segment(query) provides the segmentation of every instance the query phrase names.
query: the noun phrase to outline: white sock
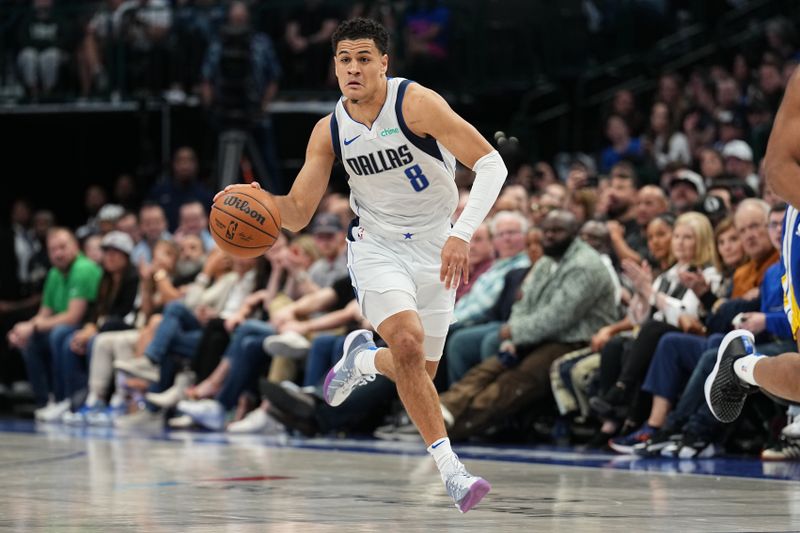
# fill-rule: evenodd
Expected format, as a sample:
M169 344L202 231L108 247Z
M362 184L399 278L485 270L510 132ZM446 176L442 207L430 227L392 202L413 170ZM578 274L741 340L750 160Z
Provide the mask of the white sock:
M449 438L443 437L434 442L433 444L426 449L433 457L440 472L447 464L450 457L454 456L454 452L452 451Z
M367 375L380 373L375 365L375 360L378 350L376 349L364 349L357 354L355 358L355 367L363 374Z
M754 386L758 386L753 374L756 363L765 356L756 354L748 355L735 360L734 365L734 371L738 377L747 383Z

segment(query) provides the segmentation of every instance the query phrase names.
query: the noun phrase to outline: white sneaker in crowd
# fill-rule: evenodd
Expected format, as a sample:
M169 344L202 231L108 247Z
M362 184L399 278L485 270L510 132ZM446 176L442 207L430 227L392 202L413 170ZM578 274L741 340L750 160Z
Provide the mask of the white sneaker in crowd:
M191 417L198 425L214 431L218 431L223 430L226 416L226 411L223 405L218 401L211 399L194 401L180 401L177 405L178 411Z
M172 387L161 393L146 393L145 398L147 401L159 407L166 409L174 407L182 400L186 399L186 391L194 382L195 377L193 372L189 371L185 371L178 374Z
M307 338L296 332L288 331L282 334L267 336L263 343L263 348L266 353L275 356L282 356L294 359L302 359L310 352L311 343Z

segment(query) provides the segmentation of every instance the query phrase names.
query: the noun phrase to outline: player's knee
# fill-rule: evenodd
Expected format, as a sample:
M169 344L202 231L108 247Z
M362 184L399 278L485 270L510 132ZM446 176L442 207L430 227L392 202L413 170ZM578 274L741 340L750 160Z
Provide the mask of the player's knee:
M418 333L413 331L402 331L393 336L389 346L392 352L396 364L402 366L420 366L424 364L423 341L424 337L422 333Z

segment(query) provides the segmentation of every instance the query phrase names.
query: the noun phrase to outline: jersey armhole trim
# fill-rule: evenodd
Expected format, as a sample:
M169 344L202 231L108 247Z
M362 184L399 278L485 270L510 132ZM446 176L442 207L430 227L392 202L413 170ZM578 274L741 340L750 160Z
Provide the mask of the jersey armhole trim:
M338 122L336 116L336 111L335 108L331 116L330 125L332 142L332 146L336 156L340 160L338 161L343 161L342 157L342 153L340 141L339 132Z
M421 137L412 132L405 122L402 112L402 106L405 93L408 86L413 81L409 80L403 80L399 85L395 105L395 110L399 126L406 138L416 147L422 151L444 163L444 158L439 148L437 141L432 136Z

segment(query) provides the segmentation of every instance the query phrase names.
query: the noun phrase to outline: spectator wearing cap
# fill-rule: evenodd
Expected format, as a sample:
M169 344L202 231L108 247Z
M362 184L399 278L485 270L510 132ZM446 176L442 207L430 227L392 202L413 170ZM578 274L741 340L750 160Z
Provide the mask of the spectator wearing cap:
M103 273L99 284L96 301L92 305L82 327L65 338L58 344L53 345L55 366L54 381L60 381L59 388L63 389L65 398L70 399L78 392L86 388L88 380L88 363L95 337L100 332L128 329L133 325L134 304L138 290L139 276L130 259L134 246L133 240L125 233L113 230L104 236L101 244L103 251L102 265ZM47 413L41 421L56 421L66 416L69 408L68 404Z
M642 147L640 139L631 137L629 126L621 116L613 114L606 119L605 135L611 144L601 152L600 169L601 173L606 173L610 171L612 166L623 159L629 159L638 160L642 155Z
M115 229L118 223L125 216L125 211L122 206L115 204L105 204L99 211L97 217L98 226L97 227L98 233L102 236L104 236Z
M745 182L752 190L756 192L760 190L760 178L754 171L753 152L749 145L744 141L736 139L729 142L723 148L722 153L725 164L725 171L736 178Z
M315 218L312 225L311 232L315 246L321 256L310 267L306 273L301 273L301 282L311 282L319 288L332 286L334 281L348 276L345 233L339 217L332 213L320 213Z
M103 273L100 267L80 253L77 239L72 232L64 228L54 228L47 235L47 250L52 266L47 275L42 302L37 314L30 320L17 323L8 335L9 343L23 352L29 380L32 386L37 406L45 408L35 413L38 419L51 408L63 405L65 394L60 382L51 383L48 376L52 376L53 364L51 346L61 345L79 326L97 296L99 283Z
M139 242L135 244L131 257L132 263L137 266L143 262L149 264L152 260L153 250L156 244L160 240L171 240L172 236L167 230L167 220L163 208L157 204L150 202L144 204L139 211L139 228L142 238Z
M170 231L175 231L179 224L181 206L191 202L199 202L204 210L209 209L213 199L213 193L206 187L198 181L198 166L196 153L192 148L184 146L177 149L173 157L172 168L172 176L170 180L154 185L149 193L148 198L162 207L167 217Z
M681 169L676 172L670 182L669 189L669 198L671 207L671 211L677 214L682 214L693 210L700 200L705 194L705 186L702 177L693 171L686 169Z

